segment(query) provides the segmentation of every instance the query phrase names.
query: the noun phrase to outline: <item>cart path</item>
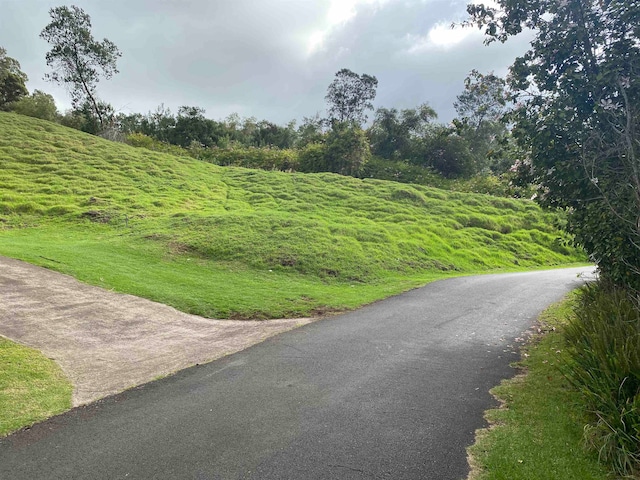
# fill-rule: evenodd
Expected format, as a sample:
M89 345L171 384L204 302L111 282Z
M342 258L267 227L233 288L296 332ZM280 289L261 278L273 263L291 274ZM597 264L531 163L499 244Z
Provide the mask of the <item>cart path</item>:
M269 339L245 350L79 408L0 440L0 478L25 479L284 479L418 479L459 480L467 474L466 447L473 443L475 430L484 426L483 412L495 404L488 390L514 373L508 363L518 358L518 338L533 325L541 310L584 281L576 275L591 268L457 278L440 281L349 313L314 322Z
M118 293L81 283L72 277L16 260L0 256L0 335L27 346L34 347L58 363L74 386L73 401L74 406L85 404L190 366L207 362L244 349L269 337L307 323L310 319L289 319L266 321L245 321L213 320L180 312L171 307L134 296Z

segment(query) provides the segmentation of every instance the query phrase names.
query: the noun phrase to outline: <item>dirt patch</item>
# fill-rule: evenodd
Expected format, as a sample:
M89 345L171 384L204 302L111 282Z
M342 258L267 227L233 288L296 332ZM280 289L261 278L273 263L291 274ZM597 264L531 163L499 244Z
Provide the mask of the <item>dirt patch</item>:
M311 322L308 318L259 321L214 320L183 313L165 305L129 295L121 294L80 283L72 277L16 260L0 256L0 335L22 344L36 348L59 364L74 386L73 406L84 404L196 364L201 364L244 349L277 334Z

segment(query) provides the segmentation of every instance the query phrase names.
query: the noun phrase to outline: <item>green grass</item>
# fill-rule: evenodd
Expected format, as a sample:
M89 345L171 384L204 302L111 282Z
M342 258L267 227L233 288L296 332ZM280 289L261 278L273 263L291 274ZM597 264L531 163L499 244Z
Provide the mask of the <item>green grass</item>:
M555 227L561 217L541 211L533 202L447 191L386 181L356 179L330 174L292 174L218 166L199 161L111 142L33 118L0 112L0 253L75 276L88 283L156 300L187 312L218 318L268 318L304 316L354 308L446 276L484 272L560 266L586 260ZM71 390L56 369L43 374L40 354L5 341L0 346L3 357L0 391L0 422L5 433L69 407ZM29 387L42 391L39 407L26 407L34 396ZM48 390L40 385L47 380L60 386Z
M27 426L68 409L71 407L72 386L55 363L44 356L36 350L22 346L0 337L0 436L4 436L10 432L22 427Z
M82 281L160 301L192 313L221 318L274 318L353 308L445 276L492 271L550 267L585 261L556 227L560 219L528 201L453 192L386 181L357 179L330 174L292 174L221 166L111 142L39 120L0 111L0 253L77 276Z
M562 373L564 340L560 331L566 323L572 307L570 299L551 307L541 316L543 335L535 338L524 350L524 357L519 366L524 372L513 379L507 380L491 391L503 404L501 408L487 411L486 417L493 426L478 433L476 444L469 449L474 469L470 478L477 480L603 480L607 478L606 469L598 463L598 454L585 450L583 439L583 426L586 422L584 401L578 391L570 387Z

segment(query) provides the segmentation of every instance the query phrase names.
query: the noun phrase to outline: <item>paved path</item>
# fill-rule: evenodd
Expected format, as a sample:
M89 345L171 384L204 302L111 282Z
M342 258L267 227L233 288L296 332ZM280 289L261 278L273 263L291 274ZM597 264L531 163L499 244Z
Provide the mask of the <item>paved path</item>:
M520 337L543 308L582 282L575 276L585 268L543 272L458 278L438 282L350 313L315 322L267 340L251 348L69 412L0 441L0 478L23 479L302 479L461 479L468 473L465 448L473 442L474 430L483 426L482 412L494 403L487 390L514 372L507 365L517 357L515 337Z
M183 313L165 305L129 295L120 294L81 283L69 276L6 257L0 257L0 335L40 350L48 357L57 362L74 385L73 402L75 406L84 404L190 366L206 362L242 350L271 336L309 322L309 319L288 319L265 322L213 320Z

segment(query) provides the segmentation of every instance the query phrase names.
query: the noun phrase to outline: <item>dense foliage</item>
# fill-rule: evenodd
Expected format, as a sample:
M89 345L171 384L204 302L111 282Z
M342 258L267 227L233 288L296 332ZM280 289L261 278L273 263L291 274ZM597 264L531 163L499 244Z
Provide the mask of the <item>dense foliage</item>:
M498 9L475 4L469 6L472 21L485 29L489 40L503 41L529 27L537 33L529 51L514 62L509 83L517 107L512 117L515 124L514 135L530 155L520 168L526 180L539 185L539 198L545 205L569 208L572 212L569 227L597 263L603 275L623 286L640 290L640 2L636 0L568 0L514 1L498 0Z
M517 103L511 117L514 124L513 135L528 158L518 166L523 180L538 185L538 199L544 205L565 208L569 213L568 229L597 263L601 276L600 285L583 293L582 303L576 310L577 318L567 335L573 361L567 374L587 399L595 418L586 430L588 439L618 474L637 476L640 471L640 364L638 358L640 350L640 64L640 0L497 0L495 6L472 4L467 7L473 23L486 30L487 41L503 41L527 28L536 32L530 49L512 65L509 80L512 98Z
M27 79L27 75L21 71L19 62L13 58L7 55L6 49L0 47L0 110L9 110L12 104L29 93L25 85Z
M624 290L596 284L586 287L581 291L575 317L565 333L570 360L566 370L567 376L584 396L592 421L585 430L587 440L599 453L602 460L613 465L617 472L636 478L640 473L640 311Z
M365 111L374 108L371 102L375 99L378 82L375 76L365 74L359 75L345 68L337 72L334 81L330 84L325 98L329 106L328 112L330 121L342 123L346 122L353 123L360 125L365 122L367 117Z

